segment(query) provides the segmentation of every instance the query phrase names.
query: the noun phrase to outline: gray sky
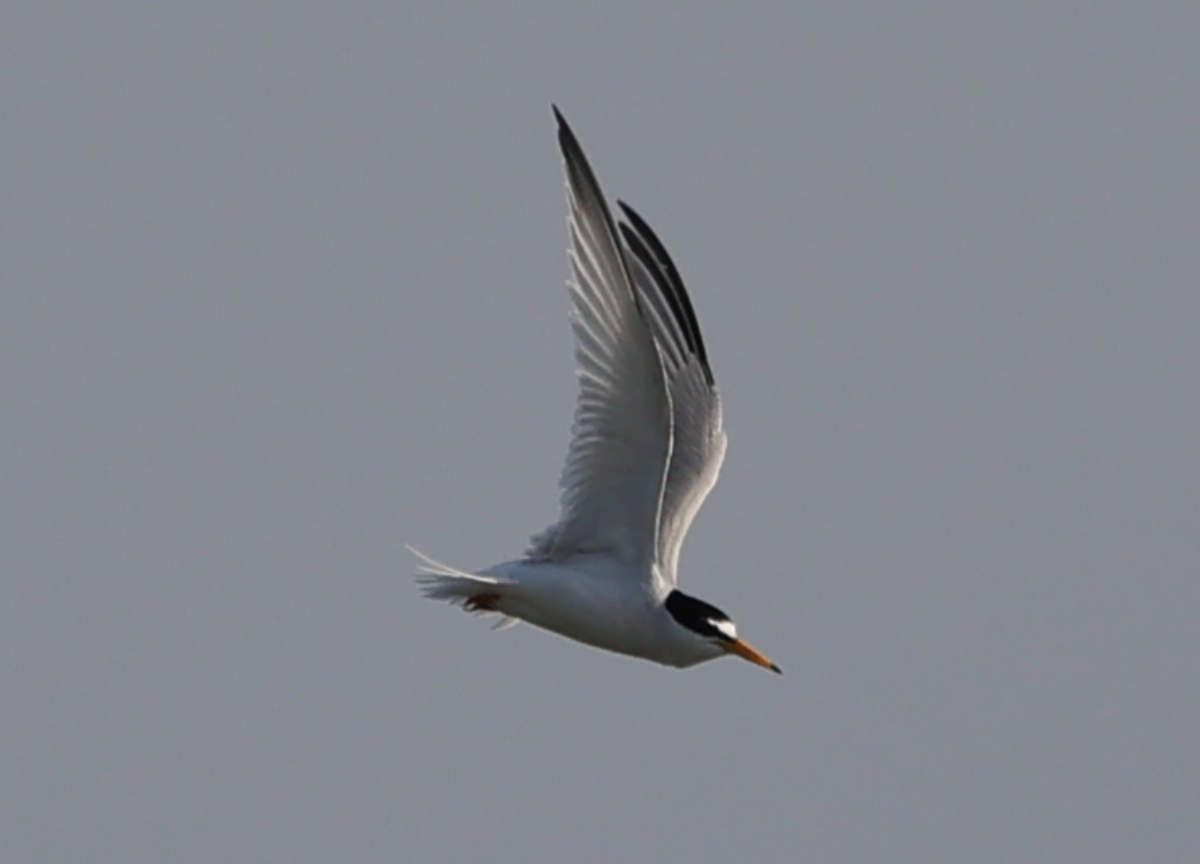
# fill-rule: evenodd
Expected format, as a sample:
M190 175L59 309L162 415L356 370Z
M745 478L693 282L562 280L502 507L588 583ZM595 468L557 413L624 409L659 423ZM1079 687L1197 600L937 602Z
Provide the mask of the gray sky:
M1178 862L1200 860L1200 398L1199 6L1180 3L695 3L671 15L636 4L496 4L483 11L442 3L10 3L0 15L3 211L0 251L0 860L8 862L652 861L841 862ZM683 552L684 588L722 607L788 673L782 679L731 659L680 672L588 649L526 626L503 632L417 595L403 541L466 568L514 557L557 514L557 479L574 397L567 318L565 202L549 102L571 119L610 196L628 199L660 231L690 286L726 405L730 459Z

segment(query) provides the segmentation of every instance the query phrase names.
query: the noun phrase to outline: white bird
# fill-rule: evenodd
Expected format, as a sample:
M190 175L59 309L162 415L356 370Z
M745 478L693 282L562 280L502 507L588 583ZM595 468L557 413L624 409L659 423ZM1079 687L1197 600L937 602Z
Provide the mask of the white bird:
M738 636L734 623L723 611L676 588L680 547L696 513L717 479L726 449L719 399L695 314L676 267L650 226L626 204L618 202L625 220L616 225L580 145L558 109L554 107L568 187L572 314L579 393L568 453L561 477L561 515L557 522L533 538L524 558L470 573L446 566L409 547L424 563L418 578L427 597L449 601L473 612L499 613L498 628L521 620L591 646L681 668L732 654L780 674L779 666Z

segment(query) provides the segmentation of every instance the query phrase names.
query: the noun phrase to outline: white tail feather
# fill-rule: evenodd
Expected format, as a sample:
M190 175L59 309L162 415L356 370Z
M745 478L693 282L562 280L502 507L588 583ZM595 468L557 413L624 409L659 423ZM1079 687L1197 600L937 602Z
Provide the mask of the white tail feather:
M469 600L491 588L505 584L503 580L494 577L468 573L438 561L405 543L407 550L421 561L416 579L425 597L465 607ZM505 629L517 623L518 619L497 612L501 617L492 628L497 630ZM468 611L487 612L493 610L477 609Z

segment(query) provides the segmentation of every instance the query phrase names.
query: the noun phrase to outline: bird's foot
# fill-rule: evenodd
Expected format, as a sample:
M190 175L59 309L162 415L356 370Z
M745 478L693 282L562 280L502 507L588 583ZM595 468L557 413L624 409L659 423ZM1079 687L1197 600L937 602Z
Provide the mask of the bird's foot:
M500 599L500 594L493 592L487 592L474 595L467 599L463 605L464 609L469 612L494 612L498 611L496 605Z

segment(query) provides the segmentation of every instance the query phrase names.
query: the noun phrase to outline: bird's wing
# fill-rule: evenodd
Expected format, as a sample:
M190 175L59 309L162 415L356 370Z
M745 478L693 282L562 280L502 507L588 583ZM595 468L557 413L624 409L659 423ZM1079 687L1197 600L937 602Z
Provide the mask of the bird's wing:
M620 202L626 221L619 226L625 245L627 264L659 353L672 408L672 447L663 491L659 521L658 560L662 573L672 586L677 583L677 566L680 549L693 518L717 480L725 453L727 440L722 425L720 401L694 310L681 278L666 249L649 226L632 208Z
M562 488L560 520L532 539L530 557L560 560L587 553L606 553L631 566L630 572L649 573L658 549L657 530L660 502L671 446L671 412L662 367L648 322L639 304L613 222L598 183L570 127L555 108L568 185L572 313L579 394L568 453L559 484Z

